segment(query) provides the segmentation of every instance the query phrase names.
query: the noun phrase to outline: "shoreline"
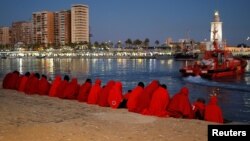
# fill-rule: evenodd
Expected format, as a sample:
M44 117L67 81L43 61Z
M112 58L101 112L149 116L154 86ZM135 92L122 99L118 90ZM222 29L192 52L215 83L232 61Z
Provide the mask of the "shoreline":
M113 141L122 140L126 140L137 141L142 139L146 141L152 140L187 141L203 141L207 140L207 125L217 123L213 123L204 121L187 119L163 118L142 115L134 113L128 112L127 109L117 109L105 108L95 105L91 105L73 100L65 100L46 96L34 95L26 95L23 93L12 90L7 90L0 88L0 116L2 117L0 120L0 141L23 141L32 140L45 141L72 140L76 141L85 140L109 140Z

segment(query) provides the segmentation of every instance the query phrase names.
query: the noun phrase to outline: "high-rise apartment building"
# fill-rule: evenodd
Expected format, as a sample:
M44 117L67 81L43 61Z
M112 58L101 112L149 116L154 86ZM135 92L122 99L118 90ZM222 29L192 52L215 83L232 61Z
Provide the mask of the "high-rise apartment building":
M32 22L33 28L32 33L33 43L36 44L45 44L43 45L47 46L54 43L54 13L52 12L47 11L43 11L41 12L34 12L32 15Z
M0 27L0 45L6 45L10 44L10 28L8 27Z
M65 11L55 12L54 20L55 18L54 27L55 41L56 45L63 45L67 44L71 42L71 14L70 10L63 10Z
M20 42L27 45L32 43L32 37L31 39L32 29L32 22L24 21L17 21L19 22L14 22L12 23L11 32L11 42L12 44L16 44Z
M77 5L72 5L71 10L71 42L74 43L78 43L85 42L85 41L89 42L89 9L87 5L79 4L75 4Z

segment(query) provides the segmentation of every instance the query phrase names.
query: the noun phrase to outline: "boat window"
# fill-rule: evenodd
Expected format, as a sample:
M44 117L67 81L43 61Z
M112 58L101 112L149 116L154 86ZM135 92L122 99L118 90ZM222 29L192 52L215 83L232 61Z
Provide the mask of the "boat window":
M218 53L215 52L213 53L212 54L213 57L218 57Z

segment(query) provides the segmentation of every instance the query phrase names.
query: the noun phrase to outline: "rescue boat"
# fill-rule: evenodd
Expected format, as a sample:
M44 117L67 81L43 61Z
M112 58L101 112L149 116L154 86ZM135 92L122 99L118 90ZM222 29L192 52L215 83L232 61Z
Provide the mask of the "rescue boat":
M200 76L204 78L213 79L224 77L242 75L244 74L246 66L247 66L247 62L245 59L238 57L233 57L231 52L227 50L223 49L218 49L216 42L214 42L214 50L205 51L204 56L202 60L196 61L192 64L191 65L187 65L187 64L179 70L182 74L184 76Z

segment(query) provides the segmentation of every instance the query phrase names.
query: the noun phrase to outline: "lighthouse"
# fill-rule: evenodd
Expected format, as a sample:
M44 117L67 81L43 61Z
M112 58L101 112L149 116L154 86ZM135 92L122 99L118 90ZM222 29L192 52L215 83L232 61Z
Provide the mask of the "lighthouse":
M220 20L219 12L217 11L215 11L214 15L214 19L212 23L211 21L211 28L210 32L211 30L210 37L210 41L212 42L216 40L220 43L222 42L222 22Z

